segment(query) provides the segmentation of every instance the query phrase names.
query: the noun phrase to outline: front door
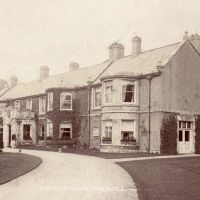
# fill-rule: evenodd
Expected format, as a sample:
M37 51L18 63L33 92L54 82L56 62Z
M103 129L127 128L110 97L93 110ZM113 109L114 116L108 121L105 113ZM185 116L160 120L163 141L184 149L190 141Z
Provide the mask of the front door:
M193 140L192 142L193 136L192 138L193 133L192 128L192 122L183 121L179 121L178 138L178 153L190 153L192 152L192 148Z
M30 133L30 125L26 125L28 124L24 125L23 126L23 140L31 140Z

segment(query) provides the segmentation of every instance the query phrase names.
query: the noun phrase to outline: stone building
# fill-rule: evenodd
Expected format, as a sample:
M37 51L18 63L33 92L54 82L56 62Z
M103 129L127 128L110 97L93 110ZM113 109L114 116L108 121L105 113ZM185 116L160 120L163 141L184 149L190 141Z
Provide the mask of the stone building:
M38 142L38 138L46 140L49 136L58 141L65 135L70 139L74 138L79 145L85 145L91 148L97 148L103 151L134 151L138 150L143 151L160 152L161 141L160 132L163 119L173 112L177 117L177 151L180 153L189 153L194 152L195 138L195 116L200 114L200 83L199 79L200 75L200 38L197 34L189 36L187 32L181 42L146 51L142 51L141 47L142 42L141 38L137 36L132 39L132 53L128 56L124 56L124 46L116 42L109 46L109 59L100 64L80 69L78 64L74 62L70 64L70 71L65 73L52 76L49 76L49 68L45 66L40 67L40 76L37 80L26 83L8 87L0 91L0 101L2 106L1 119L1 129L3 132L4 146L8 146L12 138L12 134L19 134L21 143L30 138L34 145Z

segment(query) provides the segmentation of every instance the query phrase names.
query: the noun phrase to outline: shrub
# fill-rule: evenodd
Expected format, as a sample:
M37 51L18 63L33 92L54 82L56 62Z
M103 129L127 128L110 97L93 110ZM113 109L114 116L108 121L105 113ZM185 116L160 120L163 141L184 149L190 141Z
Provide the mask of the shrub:
M49 136L48 137L47 135L46 140L53 140L53 137Z
M12 140L16 140L16 134L13 134L12 136Z
M177 120L175 114L171 114L167 119L163 119L162 125L160 133L161 133L161 145L160 150L162 154L177 154Z
M196 132L195 141L195 153L200 154L200 116L199 114L196 118L195 123L195 134Z

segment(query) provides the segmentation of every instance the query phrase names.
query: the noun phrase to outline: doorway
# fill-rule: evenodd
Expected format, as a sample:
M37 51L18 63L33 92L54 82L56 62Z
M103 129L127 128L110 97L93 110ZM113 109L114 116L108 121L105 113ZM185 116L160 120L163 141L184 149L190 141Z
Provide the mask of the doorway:
M188 121L179 121L178 134L178 153L191 153L193 148L192 149L193 139L192 122Z
M30 124L27 124L23 125L23 140L31 140L30 133Z

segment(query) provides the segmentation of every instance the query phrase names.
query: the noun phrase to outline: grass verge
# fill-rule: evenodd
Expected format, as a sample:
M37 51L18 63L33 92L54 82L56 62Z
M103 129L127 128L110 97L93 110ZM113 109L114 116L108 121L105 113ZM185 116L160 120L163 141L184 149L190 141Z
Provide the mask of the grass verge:
M130 175L132 176L138 190L139 199L142 200L200 200L200 157L191 157L189 158L179 158L163 159L151 160L135 161L123 162L117 163L122 167L129 172Z
M2 152L4 153L0 153L0 184L3 184L12 180L34 169L41 164L42 160L41 159L37 157L24 154L20 153L6 153Z

